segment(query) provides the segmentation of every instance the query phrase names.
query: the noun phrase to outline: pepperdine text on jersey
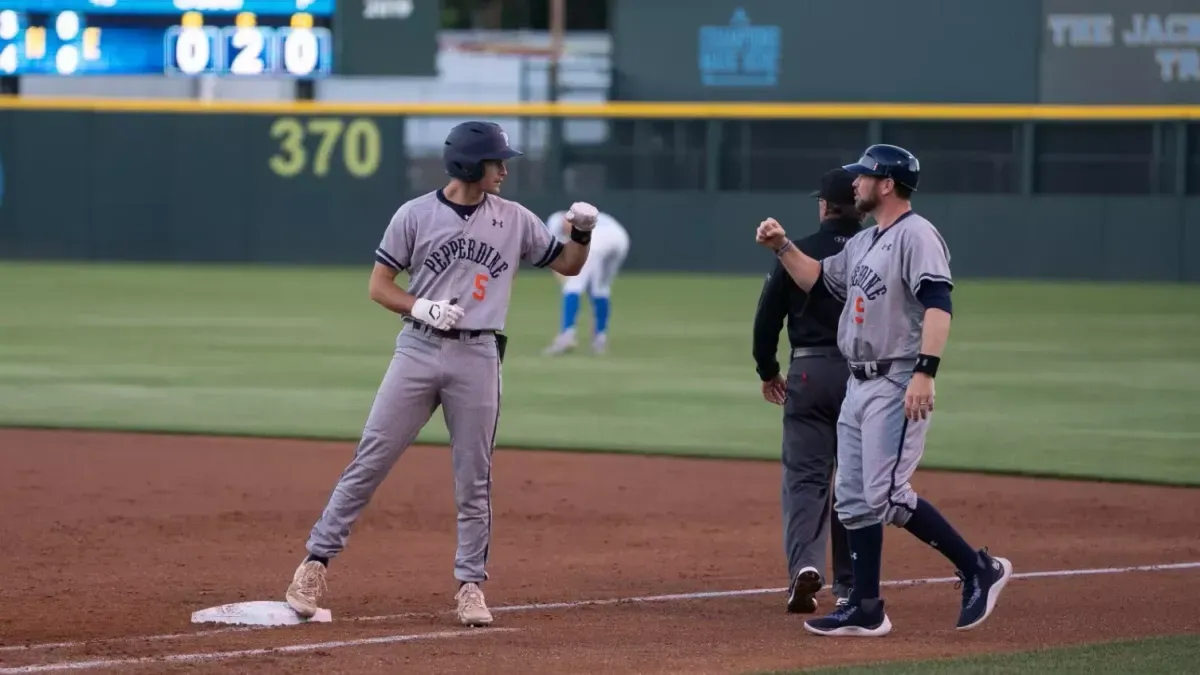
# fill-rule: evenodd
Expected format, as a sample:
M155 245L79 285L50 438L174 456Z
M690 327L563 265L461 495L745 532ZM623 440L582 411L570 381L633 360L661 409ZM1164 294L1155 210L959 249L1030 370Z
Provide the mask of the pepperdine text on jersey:
M470 238L460 237L443 243L436 251L430 251L423 265L435 275L439 275L457 259L466 259L487 267L492 278L497 278L510 267L509 263L503 260L497 250L488 243Z
M885 295L887 291L887 287L880 275L865 264L859 264L853 270L850 283L851 287L857 287L862 289L867 299L873 300L880 296Z

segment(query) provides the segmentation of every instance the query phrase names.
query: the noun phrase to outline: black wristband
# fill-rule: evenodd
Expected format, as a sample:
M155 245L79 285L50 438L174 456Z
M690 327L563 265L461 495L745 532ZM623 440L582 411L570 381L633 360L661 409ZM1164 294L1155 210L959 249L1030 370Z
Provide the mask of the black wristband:
M784 244L779 248L775 250L775 255L780 256L793 246L793 242L790 240L786 240Z
M918 354L917 361L913 369L913 373L922 373L926 374L932 378L936 377L937 371L940 364L940 357L923 354Z
M585 231L572 226L570 234L571 240L585 246L589 245L592 235L592 231L590 230Z

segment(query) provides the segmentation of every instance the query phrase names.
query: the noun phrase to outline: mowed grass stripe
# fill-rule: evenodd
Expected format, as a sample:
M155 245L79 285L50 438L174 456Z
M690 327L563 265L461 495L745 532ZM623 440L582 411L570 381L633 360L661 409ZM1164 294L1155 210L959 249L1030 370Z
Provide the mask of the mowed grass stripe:
M1196 664L1200 659L1200 635L1183 635L1095 644L1067 648L1047 649L999 655L964 658L787 671L760 675L897 675L1024 675L1034 673L1041 675L1129 675L1133 673L1144 673L1158 675L1187 675L1196 672Z
M391 354L399 321L366 299L366 270L342 268L0 264L0 424L132 429L356 439ZM1200 339L1200 287L1176 285L1061 284L962 280L955 293L955 320L938 387L938 415L930 435L925 466L1192 484L1200 484ZM762 278L706 275L623 274L614 287L611 354L598 360L585 352L554 360L539 356L558 326L558 285L545 272L523 269L514 288L500 444L511 446L768 458L779 457L781 410L762 401L750 353L751 323ZM449 437L438 413L419 440L442 443ZM591 330L587 303L580 311L582 333ZM785 338L781 337L780 360L786 365Z

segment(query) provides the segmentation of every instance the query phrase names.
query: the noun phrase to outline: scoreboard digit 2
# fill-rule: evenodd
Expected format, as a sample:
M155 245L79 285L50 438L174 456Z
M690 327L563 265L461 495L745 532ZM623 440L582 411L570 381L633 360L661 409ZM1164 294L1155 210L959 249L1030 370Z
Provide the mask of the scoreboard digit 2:
M316 78L333 74L333 23L335 0L0 0L0 75L85 75L160 74L191 76L206 74L236 77L273 76Z

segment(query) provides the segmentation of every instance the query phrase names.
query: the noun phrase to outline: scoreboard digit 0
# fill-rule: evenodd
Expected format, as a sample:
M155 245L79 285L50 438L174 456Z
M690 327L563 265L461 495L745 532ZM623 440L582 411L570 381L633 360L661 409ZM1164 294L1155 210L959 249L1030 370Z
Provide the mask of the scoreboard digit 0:
M0 0L0 67L0 75L166 74L183 76L216 75L235 77L274 76L313 78L327 76L333 73L333 12L336 0L108 0L102 4L87 0ZM176 7L191 8L182 13Z
M218 52L221 47L217 28L203 26L203 18L198 13L193 12L183 15L180 26L168 27L164 42L164 56L165 72L192 75L219 72L223 60Z
M312 73L328 75L332 72L333 37L331 31L326 28L314 27L311 15L303 14L292 15L290 26L278 29L276 33L277 58L282 64L283 71L293 76L302 76Z

